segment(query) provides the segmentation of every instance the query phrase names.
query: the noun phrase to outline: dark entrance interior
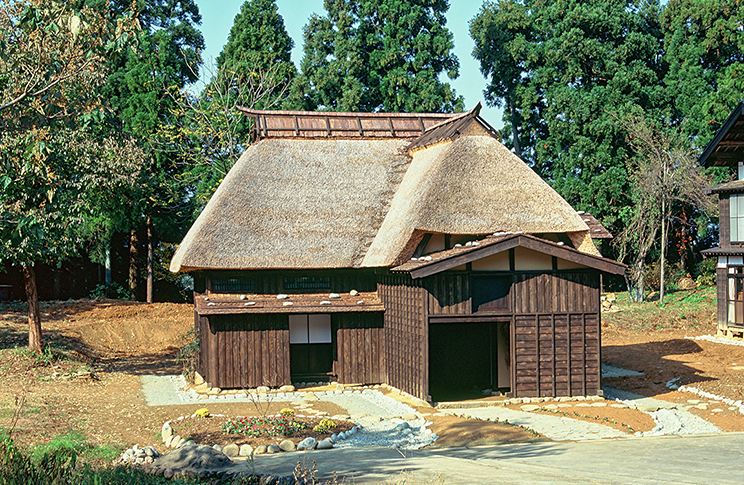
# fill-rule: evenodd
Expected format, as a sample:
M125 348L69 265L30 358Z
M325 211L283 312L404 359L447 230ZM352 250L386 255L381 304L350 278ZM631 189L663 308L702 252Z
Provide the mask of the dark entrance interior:
M333 367L333 344L331 320L329 314L289 315L290 343L290 374L293 382L304 381L328 381Z
M434 401L446 401L478 398L484 396L483 390L494 390L508 391L510 386L509 369L509 322L479 323L468 322L464 323L429 323L429 392Z

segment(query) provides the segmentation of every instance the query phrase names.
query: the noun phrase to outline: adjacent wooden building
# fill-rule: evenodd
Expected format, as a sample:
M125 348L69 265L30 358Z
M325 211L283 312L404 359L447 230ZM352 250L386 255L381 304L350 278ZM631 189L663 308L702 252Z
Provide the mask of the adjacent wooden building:
M212 385L224 388L277 386L292 382L330 380L345 383L387 383L423 399L438 400L479 395L490 390L514 396L596 395L600 390L600 274L623 274L625 266L600 256L591 238L610 236L590 215L577 213L559 195L498 141L496 132L480 117L478 108L461 114L366 114L243 110L255 120L256 141L234 166L183 241L171 263L171 271L192 271L195 276L195 322L200 338L199 373Z
M701 252L705 257L717 257L717 335L722 336L744 336L744 100L736 107L701 154L698 160L701 166L708 167L716 166L733 168L738 176L736 180L710 187L705 192L719 197L719 246Z

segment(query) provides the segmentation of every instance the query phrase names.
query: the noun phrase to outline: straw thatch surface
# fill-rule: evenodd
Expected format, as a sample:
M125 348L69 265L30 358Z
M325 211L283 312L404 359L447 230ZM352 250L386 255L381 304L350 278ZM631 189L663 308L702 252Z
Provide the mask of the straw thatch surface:
M588 231L588 227L570 205L519 158L490 136L463 136L451 142L442 143L414 153L412 162L393 200L390 210L364 260L363 266L391 266L401 261L402 252L415 230L437 233L460 234L486 234L498 232L557 233Z
M409 164L409 159L404 150L410 139L366 140L267 139L251 146L234 166L188 233L171 262L171 271L187 271L191 269L325 268L358 267L385 217L389 203Z

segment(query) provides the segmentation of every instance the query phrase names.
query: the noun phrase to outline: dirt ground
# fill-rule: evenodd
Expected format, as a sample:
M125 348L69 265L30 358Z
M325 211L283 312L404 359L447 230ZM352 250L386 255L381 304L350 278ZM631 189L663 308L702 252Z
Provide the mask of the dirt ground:
M26 305L19 303L1 304L0 316L0 428L12 428L14 440L25 445L36 445L73 430L83 433L94 444L119 446L153 445L162 450L158 435L164 421L176 421L176 431L204 440L213 439L217 421L177 420L182 416L190 416L201 405L147 406L140 388L140 376L150 374L179 374L183 368L176 358L178 350L186 342L185 335L194 326L192 305L160 303L150 305L133 302L80 300L42 303L44 337L52 352L43 358L32 358L24 350L27 344ZM663 384L676 377L680 383L736 400L744 398L744 348L683 338L688 334L712 334L712 325L702 325L693 332L683 329L651 330L628 330L615 326L609 318L603 325L603 362L646 373L642 376L603 380L605 384L641 394L682 403L699 397L690 393L670 392ZM540 438L519 427L449 416L435 416L436 409L418 407L433 423L430 428L440 436L435 446L456 446L529 441ZM560 415L608 425L629 433L652 429L653 421L645 414L635 411L606 407L582 407L571 403L572 407L559 408ZM744 431L744 416L725 407L725 412L714 414L709 411L691 409L727 431ZM229 416L245 416L258 414L251 404L209 403L209 412ZM333 415L341 413L329 404L313 403L313 408Z

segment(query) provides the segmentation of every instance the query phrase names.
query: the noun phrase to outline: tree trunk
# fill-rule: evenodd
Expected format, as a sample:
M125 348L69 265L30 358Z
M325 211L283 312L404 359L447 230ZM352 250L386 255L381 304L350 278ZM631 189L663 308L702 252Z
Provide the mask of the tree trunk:
M105 248L104 279L104 283L109 286L112 282L111 256L111 245L110 240Z
M146 223L147 229L147 281L146 285L147 289L147 303L153 303L153 252L152 229L152 223L151 218L148 214Z
M644 286L645 280L643 259L639 257L633 264L630 270L630 282L628 285L630 300L637 303L643 302L644 294Z
M54 300L61 300L61 287L62 268L53 268L54 282L54 287L53 296Z
M512 132L514 149L514 153L521 158L521 148L519 142L517 125L516 120L516 111L513 100L510 100L510 112L512 128Z
M41 323L35 271L33 265L23 265L22 267L24 276L25 288L28 303L29 343L29 351L40 353L43 349L41 328Z
M131 230L130 235L130 244L129 251L130 255L129 276L129 282L130 298L135 301L137 300L137 253L138 239L136 230Z
M665 261L666 239L666 223L664 215L664 203L662 202L661 244L660 259L660 278L659 305L663 306L664 302L665 286Z

